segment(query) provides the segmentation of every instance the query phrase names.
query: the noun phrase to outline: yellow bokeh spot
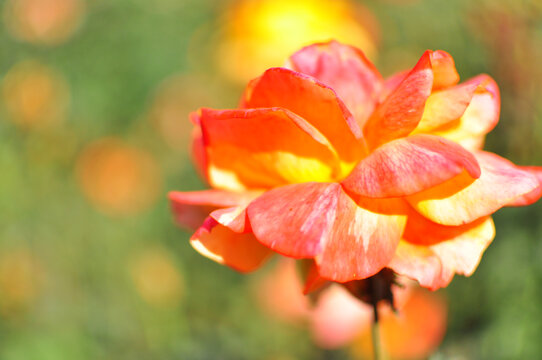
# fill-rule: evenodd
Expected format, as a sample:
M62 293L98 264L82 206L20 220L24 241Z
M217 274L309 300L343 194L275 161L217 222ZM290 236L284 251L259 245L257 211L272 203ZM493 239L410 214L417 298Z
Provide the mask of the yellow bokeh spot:
M58 124L64 120L69 102L69 92L67 84L61 75L52 69L34 60L26 60L14 66L7 74L4 78L1 85L3 103L7 111L8 118L17 125L23 128L33 128L49 126L54 124Z
M42 269L38 261L28 249L24 248L9 250L3 250L0 259L0 311L4 314L8 314L19 311L30 305L38 296L42 288L44 279Z
M235 81L244 82L259 75L267 68L275 66L282 66L289 55L309 44L334 39L359 47L370 57L375 54L375 42L362 18L367 15L367 11L348 1L340 0L329 1L321 0L244 0L238 2L225 17L224 38L219 49L218 62L225 75Z
M164 250L158 249L149 249L137 256L132 262L130 268L130 274L136 290L141 297L147 302L152 305L160 307L169 307L177 305L181 298L182 292L182 280L181 275L170 256Z

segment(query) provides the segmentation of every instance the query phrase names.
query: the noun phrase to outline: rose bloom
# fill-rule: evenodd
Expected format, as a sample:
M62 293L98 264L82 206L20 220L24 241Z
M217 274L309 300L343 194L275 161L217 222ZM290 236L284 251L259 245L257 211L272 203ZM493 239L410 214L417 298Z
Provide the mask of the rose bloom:
M451 55L443 51L426 51L413 68L384 79L359 49L333 41L305 47L290 57L284 68L272 68L248 84L237 109L227 110L201 109L190 116L194 124L193 153L197 167L213 189L193 192L171 192L170 197L176 221L181 225L197 229L190 241L195 249L209 258L243 272L255 270L274 253L297 259L310 259L312 266L306 290L311 290L315 282L335 281L340 283L368 278L386 268L419 282L422 286L434 289L446 286L455 273L470 275L476 268L485 249L493 239L495 231L490 215L502 207L525 205L535 202L541 197L542 167L520 167L501 157L481 150L485 135L496 125L499 115L500 99L497 85L488 75L480 75L461 83Z

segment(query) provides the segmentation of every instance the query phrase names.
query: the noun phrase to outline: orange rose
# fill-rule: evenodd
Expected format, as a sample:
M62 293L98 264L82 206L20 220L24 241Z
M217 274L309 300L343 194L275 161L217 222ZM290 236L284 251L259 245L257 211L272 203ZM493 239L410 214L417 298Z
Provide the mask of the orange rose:
M451 56L444 51L426 51L413 69L384 80L375 68L359 50L333 41L307 47L294 54L283 68L271 68L248 85L238 109L226 110L202 109L190 116L195 126L193 148L196 164L214 190L170 193L170 197L177 223L198 229L190 239L194 248L204 255L241 271L256 270L273 252L297 259L313 259L313 272L318 279L341 282L370 278L385 267L416 280L423 286L435 289L447 285L455 273L471 275L495 234L490 215L503 206L529 204L541 197L542 167L521 168L494 154L480 150L485 136L498 122L500 100L497 85L488 75L480 75L461 84Z

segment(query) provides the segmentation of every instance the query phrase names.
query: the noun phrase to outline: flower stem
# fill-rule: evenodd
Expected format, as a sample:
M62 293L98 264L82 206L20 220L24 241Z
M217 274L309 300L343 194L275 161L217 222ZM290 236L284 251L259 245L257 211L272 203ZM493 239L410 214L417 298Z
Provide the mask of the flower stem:
M381 344L380 335L380 329L378 313L378 306L377 302L373 302L373 315L374 319L372 325L372 338L373 350L374 360L383 360L382 348Z

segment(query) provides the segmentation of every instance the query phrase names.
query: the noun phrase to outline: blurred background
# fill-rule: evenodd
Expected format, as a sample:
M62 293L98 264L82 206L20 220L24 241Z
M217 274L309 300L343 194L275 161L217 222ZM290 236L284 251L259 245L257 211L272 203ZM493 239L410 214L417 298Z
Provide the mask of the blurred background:
M242 276L197 254L188 244L189 233L174 227L166 198L167 191L204 189L190 162L188 113L200 107L235 107L245 82L270 66L280 66L289 54L304 45L333 38L361 47L385 76L414 65L425 49L442 49L451 53L463 80L485 71L496 79L503 95L500 125L487 137L487 148L520 164L542 164L542 20L542 0L313 0L234 1L190 0L0 0L0 337L0 359L14 360L85 359L353 359L363 355L348 345L332 350L316 345L304 322L285 322L260 306L256 289L274 267L273 262L255 274ZM495 215L497 235L472 278L457 277L439 296L447 298L448 321L445 339L430 359L542 359L542 203L527 208L503 209Z

